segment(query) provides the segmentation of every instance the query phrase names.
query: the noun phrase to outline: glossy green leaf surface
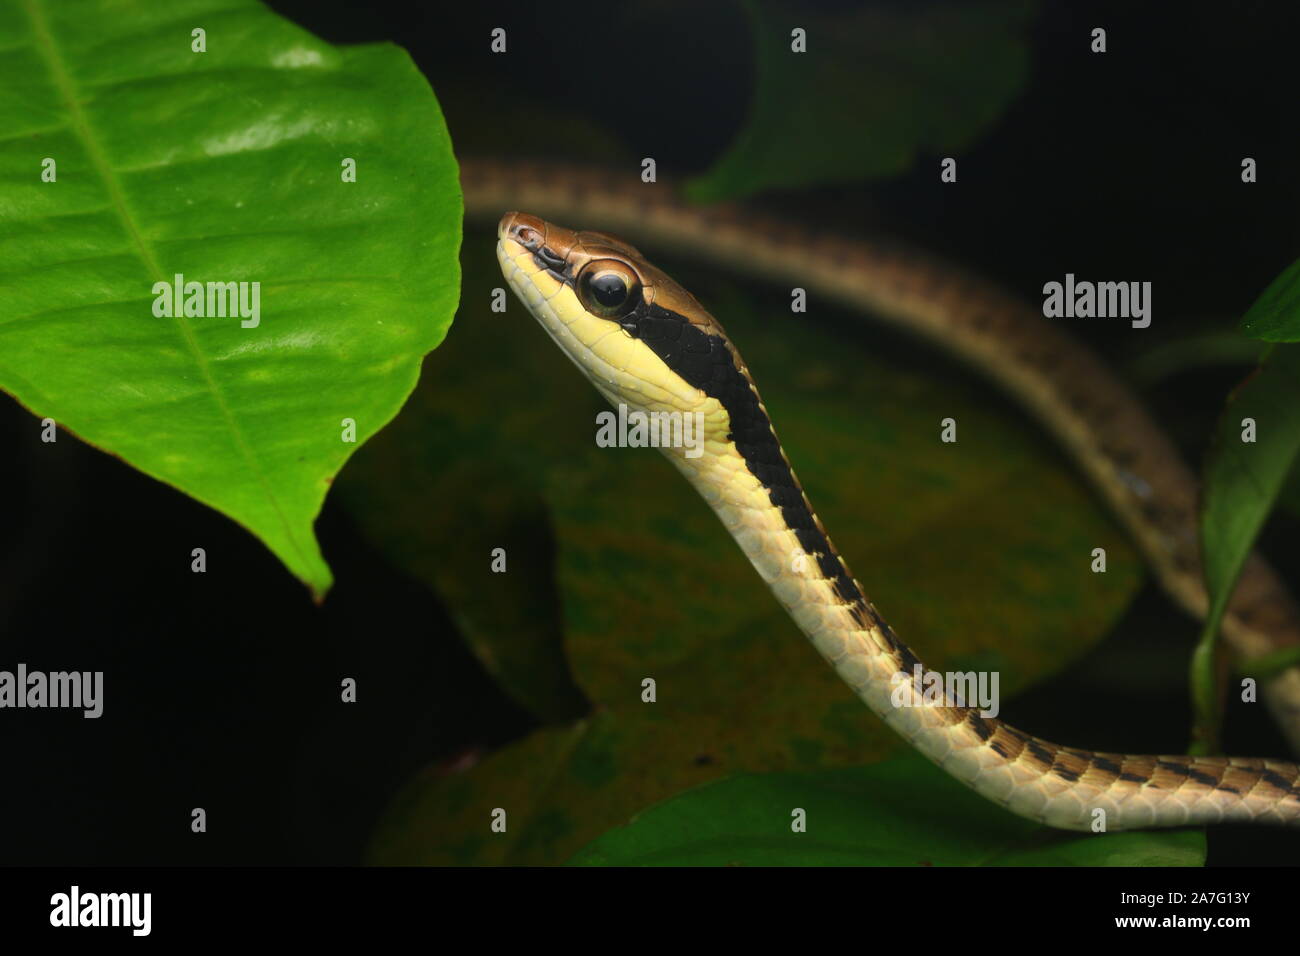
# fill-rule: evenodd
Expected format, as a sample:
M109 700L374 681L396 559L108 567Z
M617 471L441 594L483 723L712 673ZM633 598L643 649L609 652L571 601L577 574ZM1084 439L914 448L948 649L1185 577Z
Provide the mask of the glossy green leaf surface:
M742 197L768 189L860 181L904 172L923 152L963 150L993 123L1022 87L1029 67L1025 35L1034 5L1024 0L873 5L828 12L773 0L750 0L746 3L756 41L757 83L747 123L714 167L691 184L690 195L702 200ZM794 51L796 29L803 31L807 52Z
M695 789L649 809L581 850L571 862L577 865L830 866L1201 866L1205 858L1205 835L1203 830L1153 831L1111 834L1061 832L1006 813L965 787L918 755L913 754L868 767L818 772L739 776Z
M0 4L0 386L33 411L226 514L255 533L319 598L331 580L311 527L334 475L357 447L395 415L417 380L422 356L442 340L457 301L460 198L456 167L437 101L403 50L387 46L333 48L250 0L176 0L166 3L126 3L103 0L25 0ZM345 161L355 161L355 182L345 181ZM166 294L178 281L182 283L179 303Z
M370 535L399 565L448 596L447 577L471 572L497 601L455 602L480 657L520 700L547 700L572 677L597 710L589 719L543 730L457 775L434 768L410 782L373 838L372 859L382 862L562 863L585 843L676 792L731 773L848 766L880 760L905 746L856 699L801 636L706 505L656 450L595 447L596 416L604 403L518 302L499 315L490 311L492 289L502 285L488 233L469 233L462 313L446 345L428 359L428 378L398 421L367 447L344 476L339 492ZM919 369L871 329L834 325L836 315L797 316L760 306L745 292L669 261L661 263L722 319L752 369L786 449L827 529L882 612L929 665L999 670L1004 695L1064 666L1109 630L1141 582L1141 567L1121 534L1059 456L1034 431L969 378ZM460 525L453 491L468 484L437 464L455 452L485 464L484 487L516 489L499 497L500 543L507 544L509 500L525 521L530 482L545 505L555 542L553 560L512 559L507 574L488 574L488 542L468 536L466 550L434 546ZM558 584L556 612L525 616L505 596ZM500 806L512 820L506 835L488 833L489 814ZM1092 547L1106 547L1110 569L1103 576L1088 569ZM951 414L958 419L958 442L940 442L940 421ZM393 521L380 510L423 514L420 522ZM656 702L643 701L645 679L655 680Z

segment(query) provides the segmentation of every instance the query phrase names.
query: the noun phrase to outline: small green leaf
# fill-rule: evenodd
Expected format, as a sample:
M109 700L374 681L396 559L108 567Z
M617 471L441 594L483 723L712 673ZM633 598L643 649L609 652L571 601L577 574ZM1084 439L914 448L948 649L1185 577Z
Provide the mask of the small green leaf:
M31 410L231 517L254 533L320 597L331 579L311 528L332 479L354 450L395 415L417 380L422 356L443 339L457 299L461 207L456 165L437 102L405 52L390 46L332 47L250 0L188 0L126 5L108 0L23 0L0 7L0 336L0 386ZM242 283L249 315L171 316L159 288L178 276L197 283ZM344 160L356 161L356 182L343 181Z
M1233 393L1219 421L1207 461L1202 521L1207 587L1218 604L1226 600L1259 531L1284 482L1300 446L1300 349L1281 346L1273 348L1255 372ZM1243 440L1246 419L1253 421L1254 440Z
M802 773L744 775L702 786L640 813L628 824L610 831L573 856L574 865L816 866L871 865L906 866L1201 866L1206 855L1203 830L1100 834L1057 831L1010 814L969 790L919 755L912 754L869 767ZM793 825L800 810L805 831L796 833Z
M1248 336L1270 342L1300 342L1300 260L1297 260L1269 285L1247 312L1242 321L1241 329Z
M1192 665L1192 689L1196 714L1194 749L1200 753L1216 749L1219 707L1214 647L1220 623L1242 569L1263 524L1275 502L1300 449L1300 348L1278 344L1269 351L1258 369L1231 396L1218 424L1206 462L1201 522L1206 584L1211 606ZM1243 441L1246 419L1253 420L1254 441Z
M989 127L1021 88L1027 74L1028 54L1024 34L1035 4L1026 0L984 0L973 2L878 6L829 15L773 0L747 0L756 43L757 80L748 123L711 170L690 184L688 195L700 201L747 196L764 190L860 181L897 174L907 169L921 151L961 151ZM791 31L797 27L806 31L807 53L793 52Z

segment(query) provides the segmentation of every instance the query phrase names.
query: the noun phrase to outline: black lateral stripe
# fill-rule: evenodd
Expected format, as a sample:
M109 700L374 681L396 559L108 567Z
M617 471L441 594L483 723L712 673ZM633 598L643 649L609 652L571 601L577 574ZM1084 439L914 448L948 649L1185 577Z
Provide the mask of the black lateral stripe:
M1050 766L1054 763L1052 754L1039 743L1036 739L1030 738L1025 741L1025 748L1028 753L1037 760Z
M1285 792L1295 792L1290 782L1276 772L1271 770L1264 770L1261 774L1261 778L1266 782L1275 787Z
M731 426L731 438L752 474L764 485L774 506L780 507L783 519L794 532L804 553L813 557L838 596L847 604L866 604L865 599L819 526L781 450L780 445L753 387L738 368L733 355L721 337L707 333L676 312L642 302L632 314L620 321L623 328L644 342L683 380L718 400L727 411Z
M988 741L993 733L993 728L974 709L967 712L967 722L974 732L984 741Z
M1103 771L1117 775L1121 773L1121 767L1113 761L1095 754L1090 760L1096 768Z
M909 673L913 672L916 666L920 665L919 659L915 656L907 645L902 643L879 617L873 615L878 626L883 626L883 630L900 659L904 669Z

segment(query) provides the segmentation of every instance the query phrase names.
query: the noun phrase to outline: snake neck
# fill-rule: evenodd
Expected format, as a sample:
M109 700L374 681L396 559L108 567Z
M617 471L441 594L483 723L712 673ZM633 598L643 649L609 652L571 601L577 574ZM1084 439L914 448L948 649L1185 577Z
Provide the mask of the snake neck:
M757 461L735 439L719 409L708 412L710 453L693 460L667 448L668 457L706 500L788 614L825 660L872 711L925 756L978 793L1021 816L1063 829L1108 831L1230 822L1300 825L1300 767L1281 761L1253 758L1123 755L1062 747L1019 730L972 707L926 695L917 676L925 667L873 606L831 542L783 454Z

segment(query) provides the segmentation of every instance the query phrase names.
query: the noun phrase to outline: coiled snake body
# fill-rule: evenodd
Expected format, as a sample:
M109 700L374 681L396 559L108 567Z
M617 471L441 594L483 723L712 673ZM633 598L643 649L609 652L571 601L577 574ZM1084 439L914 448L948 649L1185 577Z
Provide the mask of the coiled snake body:
M973 789L1017 814L1062 828L1116 830L1226 822L1300 825L1300 767L1273 759L1109 754L1058 746L953 701L926 702L912 676L919 661L880 616L833 546L790 467L748 369L722 327L698 302L627 243L601 232L573 232L530 214L508 213L499 223L497 257L508 283L559 346L611 403L647 413L701 414L704 425L704 452L694 458L671 446L662 450L709 503L794 621L828 662L872 710L927 757ZM1205 609L1192 521L1195 488L1162 434L1099 362L1047 329L1034 330L1016 362L993 354L991 328L1022 320L1023 309L973 280L931 285L917 265L881 258L868 246L812 244L802 284L823 288L937 337L975 363L996 364L999 377L1060 434L1133 531L1169 591L1194 612ZM1224 631L1238 653L1258 654L1295 640L1300 616L1269 568L1256 558L1244 577ZM556 189L528 191L543 178L535 167L484 164L462 167L468 209L531 204L554 216ZM602 224L652 220L654 209L614 188L603 190L579 176L566 199L574 211L593 205ZM699 236L698 211L672 202L659 208L655 230ZM1288 728L1298 701L1294 668L1268 685L1274 712ZM739 258L749 232L712 223L712 258ZM752 270L771 260L777 274L798 266L755 253L750 242L744 253ZM1062 400L1062 383L1087 384L1087 402Z

